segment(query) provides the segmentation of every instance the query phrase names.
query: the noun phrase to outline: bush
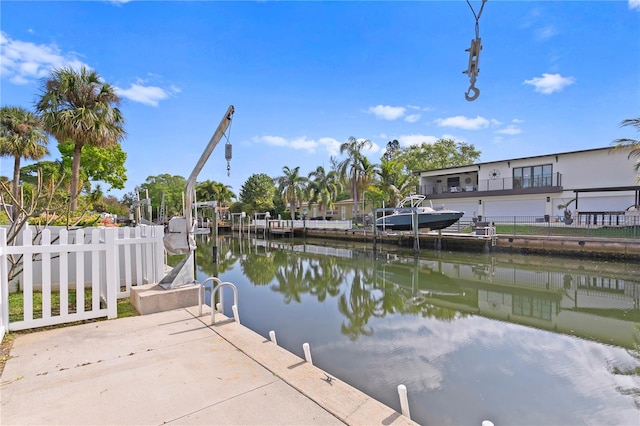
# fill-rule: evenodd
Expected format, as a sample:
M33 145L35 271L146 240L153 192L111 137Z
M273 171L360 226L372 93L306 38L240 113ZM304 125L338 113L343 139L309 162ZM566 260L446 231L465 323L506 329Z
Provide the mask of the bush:
M80 216L69 216L71 217L56 215L51 215L43 214L38 217L34 217L30 219L30 223L34 225L44 225L48 224L51 226L65 226L72 225L78 227L88 227L103 226L112 227L118 225L109 217L102 217L99 213L87 214Z

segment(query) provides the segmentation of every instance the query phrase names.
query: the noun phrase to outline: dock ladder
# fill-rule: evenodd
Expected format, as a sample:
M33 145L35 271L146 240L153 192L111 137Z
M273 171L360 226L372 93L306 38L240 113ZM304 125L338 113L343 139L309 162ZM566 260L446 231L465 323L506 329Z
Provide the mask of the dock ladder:
M210 300L211 310L211 325L215 325L215 313L223 313L224 301L224 294L221 290L224 287L230 287L233 289L234 297L234 302L232 306L232 310L234 319L239 325L238 304L238 293L237 288L232 282L222 282L218 277L209 277L203 282L199 284L198 294L199 316L202 316L202 306L204 302L206 285L210 282L215 283L212 288ZM220 290L220 293L219 302L214 305L216 293Z

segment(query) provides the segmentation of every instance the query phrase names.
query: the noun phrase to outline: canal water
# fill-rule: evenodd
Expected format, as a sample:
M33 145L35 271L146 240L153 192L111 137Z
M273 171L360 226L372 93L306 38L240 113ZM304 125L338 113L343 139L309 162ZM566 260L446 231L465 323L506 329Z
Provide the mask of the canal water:
M276 332L278 344L303 358L302 343L310 343L314 365L400 412L397 385L407 386L412 419L424 425L480 425L483 420L491 420L497 425L640 425L640 268L638 264L523 255L466 253L423 250L417 255L394 246L374 248L366 244L287 239L273 240L220 236L217 243L218 263L213 262L213 241L208 237L199 238L196 258L198 281L213 275L237 285L239 292L239 315L242 324L268 339L270 329ZM230 317L232 297L225 297L225 313Z

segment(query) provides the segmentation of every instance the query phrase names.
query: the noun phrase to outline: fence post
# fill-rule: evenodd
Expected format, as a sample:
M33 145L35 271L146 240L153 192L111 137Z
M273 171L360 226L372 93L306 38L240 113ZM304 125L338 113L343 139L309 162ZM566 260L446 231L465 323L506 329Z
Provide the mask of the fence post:
M1 342L8 327L9 321L8 290L8 273L6 249L7 245L6 238L6 229L0 227L0 340Z
M33 320L33 297L33 252L30 250L26 250L23 254L22 261L23 268L22 273L22 281L23 299L24 313L23 320ZM31 247L33 242L32 230L27 226L22 232L22 245L26 248Z
M118 248L116 244L117 228L105 228L105 264L107 296L107 318L112 319L117 318L117 292L119 288L119 284L116 280L116 257L118 254Z
M155 267L154 274L154 283L158 283L163 278L164 274L164 244L163 240L164 234L164 226L155 226L155 240L153 246L153 251L155 259L154 266ZM217 226L217 223L214 225Z

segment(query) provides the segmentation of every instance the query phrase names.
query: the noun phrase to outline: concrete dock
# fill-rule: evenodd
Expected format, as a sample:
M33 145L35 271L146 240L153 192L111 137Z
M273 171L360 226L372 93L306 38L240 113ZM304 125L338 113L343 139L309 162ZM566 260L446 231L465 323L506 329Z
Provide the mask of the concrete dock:
M92 323L19 335L15 339L9 360L0 378L0 425L158 425L162 424L271 425L410 425L416 423L336 378L329 380L323 371L243 326L218 316L216 325L209 325L210 313L198 318L197 306L147 315Z

